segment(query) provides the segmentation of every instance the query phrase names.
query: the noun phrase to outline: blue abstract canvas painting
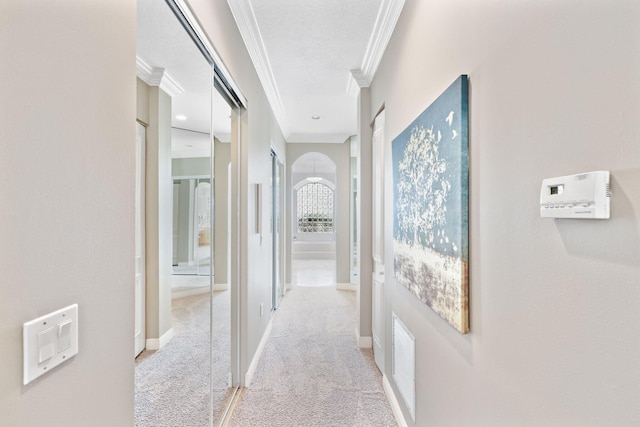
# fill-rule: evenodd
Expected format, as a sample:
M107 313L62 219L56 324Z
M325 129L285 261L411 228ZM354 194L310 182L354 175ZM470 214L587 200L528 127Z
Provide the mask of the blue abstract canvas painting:
M393 228L394 274L398 282L426 304L460 332L465 333L469 332L468 297L469 277L468 238L468 78L463 74L392 142L392 152L394 191L394 224Z

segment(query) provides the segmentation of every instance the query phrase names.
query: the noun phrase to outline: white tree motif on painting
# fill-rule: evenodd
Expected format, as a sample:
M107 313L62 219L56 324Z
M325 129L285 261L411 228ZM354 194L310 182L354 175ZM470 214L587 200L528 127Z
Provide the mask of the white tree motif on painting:
M435 249L438 241L440 247L445 247L445 251L450 248L454 252L458 251L456 245L445 235L446 215L446 202L452 186L446 175L447 167L446 160L439 158L439 145L442 140L441 132L434 133L433 126L427 129L421 126L417 126L412 129L410 137L404 152L404 158L399 165L398 200L397 198L399 240L412 246L417 245L427 248Z

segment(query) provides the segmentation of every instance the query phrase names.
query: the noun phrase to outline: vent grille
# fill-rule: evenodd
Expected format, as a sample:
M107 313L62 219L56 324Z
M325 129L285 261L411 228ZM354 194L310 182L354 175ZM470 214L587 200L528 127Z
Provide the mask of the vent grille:
M392 313L392 376L397 387L409 411L414 422L415 422L415 338L400 320L395 313Z

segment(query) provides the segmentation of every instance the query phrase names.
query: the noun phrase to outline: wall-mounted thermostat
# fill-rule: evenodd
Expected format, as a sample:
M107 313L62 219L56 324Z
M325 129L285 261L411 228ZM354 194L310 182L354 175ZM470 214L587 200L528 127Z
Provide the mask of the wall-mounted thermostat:
M543 179L540 194L540 217L555 218L577 218L606 219L610 218L610 175L609 171L596 171L586 173L560 177Z

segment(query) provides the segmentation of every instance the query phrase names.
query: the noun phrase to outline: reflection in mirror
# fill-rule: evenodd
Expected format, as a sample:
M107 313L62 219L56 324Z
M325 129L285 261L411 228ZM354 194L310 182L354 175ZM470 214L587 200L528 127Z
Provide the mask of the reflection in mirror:
M170 138L170 147L156 148L158 159L146 156L169 174L155 177L159 187L148 188L171 202L157 204L166 208L165 221L158 224L158 236L146 235L163 243L163 255L154 261L156 270L148 273L161 277L158 286L160 294L150 312L160 314L162 324L169 327L162 337L154 337L154 350L148 345L136 360L135 425L213 425L222 419L237 391L238 377L237 330L232 340L231 317L237 318L238 292L231 284L231 185L230 165L232 148L237 153L237 131L232 145L231 121L238 125L237 113L247 105L233 87L230 76L218 69L213 73L213 57L208 46L195 47L200 34L183 14L185 4L181 1L138 0L138 29L137 44L138 76L146 82L148 94L170 101L170 108L151 108L152 96L138 100L138 105L148 105L150 112L164 115L156 120L161 128L154 132L164 144ZM221 96L217 89L222 87L225 95Z
M214 90L213 99L214 145L214 168L215 172L213 192L215 196L214 203L214 231L213 235L214 271L214 284L211 296L211 379L213 419L219 421L230 404L234 393L232 386L231 367L232 354L231 323L231 295L229 259L230 249L230 205L229 201L231 183L229 179L228 169L231 161L231 108L218 92Z
M149 104L149 128L158 127L147 135L159 135L156 140L147 141L147 171L158 176L147 175L148 183L157 182L157 186L147 187L147 198L155 197L168 203L158 203L157 221L147 228L147 241L158 240L160 255L146 264L154 267L147 270L147 294L154 293L159 297L146 299L147 319L151 318L160 332L148 329L146 348L136 359L135 378L135 424L142 426L181 425L211 425L218 408L212 408L211 345L211 304L213 264L213 230L212 109L213 69L165 2L154 0L138 0L137 47L139 85L148 98L138 100L138 104ZM163 104L152 108L154 101ZM158 153L154 158L148 152ZM147 76L144 69L151 69Z
M209 276L211 272L211 235L212 221L210 205L211 201L211 181L208 176L194 177L179 177L173 176L173 252L172 275L190 275ZM173 278L172 283L177 284L184 282L179 278ZM178 163L178 159L174 159L174 166ZM185 163L189 163L183 161L193 159L179 159ZM208 281L200 281L208 286ZM210 158L200 158L208 161Z
M355 284L359 284L359 264L360 260L359 251L359 207L358 188L359 190L358 179L359 145L357 135L350 137L350 150L351 154L350 161L350 173L351 177L350 184L350 192L351 196L350 201L351 225L350 230L351 244L350 283Z
M276 311L285 292L284 277L284 235L282 228L284 221L283 215L284 209L284 193L282 188L284 181L284 166L282 162L274 151L271 152L272 171L271 182L271 211L272 255L272 304L271 309Z

